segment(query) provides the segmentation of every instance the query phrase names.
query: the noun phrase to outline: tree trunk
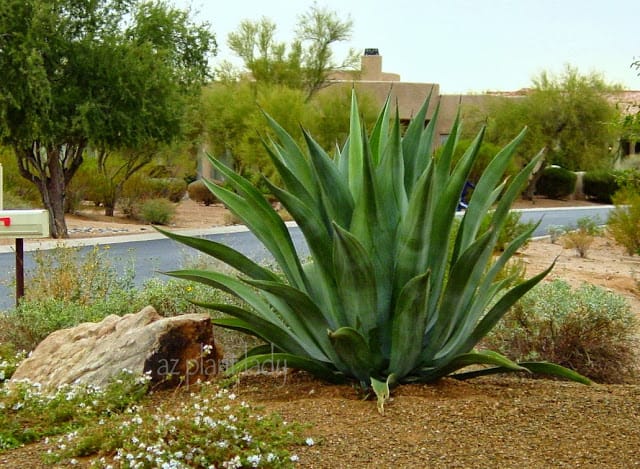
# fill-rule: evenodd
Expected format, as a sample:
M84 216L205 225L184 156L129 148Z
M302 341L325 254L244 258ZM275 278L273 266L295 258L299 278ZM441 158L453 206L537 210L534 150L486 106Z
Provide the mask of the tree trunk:
M65 192L66 188L64 171L57 151L52 149L49 153L50 157L48 161L49 177L44 180L43 202L45 202L45 208L49 211L50 221L50 233L52 238L68 238L68 232L65 217ZM46 201L44 196L45 192L47 196Z
M75 143L66 143L58 146L46 147L35 140L30 148L14 147L18 162L18 168L21 175L38 187L44 207L49 213L50 236L54 238L68 238L68 233L65 218L65 206L66 188L75 173L83 160L82 156L86 143L82 141Z

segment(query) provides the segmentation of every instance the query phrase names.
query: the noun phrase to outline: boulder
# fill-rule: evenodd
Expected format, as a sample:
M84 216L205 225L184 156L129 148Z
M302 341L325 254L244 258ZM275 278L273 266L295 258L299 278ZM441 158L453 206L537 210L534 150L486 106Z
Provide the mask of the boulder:
M27 379L49 389L65 384L80 383L104 386L124 369L137 374L149 373L153 386L168 387L183 384L189 385L217 374L222 352L216 346L210 317L205 314L191 314L165 318L159 315L153 307L149 306L136 313L123 316L110 315L98 323L84 323L72 328L56 331L45 338L18 368L12 377L11 382Z

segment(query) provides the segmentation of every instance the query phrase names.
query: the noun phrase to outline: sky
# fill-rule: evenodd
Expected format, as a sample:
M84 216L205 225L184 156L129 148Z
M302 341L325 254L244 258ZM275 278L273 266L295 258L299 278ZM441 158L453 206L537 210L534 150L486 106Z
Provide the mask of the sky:
M383 61L383 71L399 74L403 82L438 83L442 94L482 93L488 91L512 91L531 86L534 78L544 71L557 77L569 64L582 74L599 73L608 83L619 84L628 89L640 90L640 75L629 66L636 59L640 59L640 0L386 0L319 0L315 3L337 13L339 17L354 21L351 41L333 49L337 58L341 58L350 47L362 52L366 48L378 48ZM265 16L277 25L277 39L289 43L293 37L298 16L308 11L314 2L310 0L228 0L222 2L207 0L173 0L177 7L191 6L197 20L209 22L218 42L218 54L213 63L225 59L240 64L226 45L227 37L245 19L256 21Z

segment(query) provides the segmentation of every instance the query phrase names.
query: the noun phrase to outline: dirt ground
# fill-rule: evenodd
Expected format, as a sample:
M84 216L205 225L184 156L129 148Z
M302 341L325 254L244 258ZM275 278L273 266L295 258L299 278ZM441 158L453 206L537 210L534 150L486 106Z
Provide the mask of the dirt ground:
M366 400L351 387L328 385L301 373L291 373L284 375L248 375L241 377L235 389L242 399L263 406L266 411L277 411L287 420L308 424L307 433L317 444L297 450L300 467L321 468L575 468L626 468L640 466L640 384L586 386L558 381L512 377L492 377L463 382L445 378L435 385L413 385L400 387L395 391L384 416L378 415L374 402ZM528 277L545 268L557 257L557 265L548 278L563 278L576 286L586 280L625 295L635 312L640 313L639 292L635 277L640 271L640 259L628 256L607 237L597 239L585 258L579 258L576 253L546 239L531 242L518 256L526 265ZM189 202L180 205L175 223L175 228L193 228L225 223L224 209L220 207L202 207ZM0 454L0 467L39 467L38 454L45 449L41 444ZM69 218L69 228L102 225L101 216ZM533 205L529 202L520 202L517 206L531 208L559 204L539 200ZM145 227L123 222L122 226L134 231Z

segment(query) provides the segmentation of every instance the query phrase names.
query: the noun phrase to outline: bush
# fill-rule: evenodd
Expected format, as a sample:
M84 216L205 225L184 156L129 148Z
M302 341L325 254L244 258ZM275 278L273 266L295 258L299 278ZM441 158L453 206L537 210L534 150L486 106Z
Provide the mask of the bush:
M579 257L583 258L587 257L587 252L589 248L594 241L596 236L600 236L602 233L598 217L584 217L577 220L575 227L571 226L565 228L565 233L562 239L564 244L564 247L570 249L575 249Z
M621 200L614 196L614 201L617 205L610 214L607 224L609 231L616 242L624 247L628 255L640 254L640 194L627 193Z
M586 197L597 202L606 203L612 203L612 197L619 188L616 175L614 172L606 170L599 170L584 173L583 184L583 191Z
M183 199L187 191L187 185L184 180L176 178L152 178L149 180L150 188L150 192L145 195L149 198L165 198L172 202L177 203Z
M140 207L138 215L134 214L135 217L146 223L153 224L165 225L169 224L175 215L176 209L175 205L167 199L159 198L154 199L150 199L143 202Z
M202 203L206 206L208 206L218 201L214 195L206 186L203 180L197 180L192 182L187 186L187 190L189 198L195 202Z
M26 298L20 302L19 307L0 314L0 343L11 344L18 350L31 350L45 337L56 330L74 326L82 322L98 321L111 314L122 314L130 312L133 292L133 273L130 267L120 276L104 254L104 248L96 247L89 251L78 248L58 248L48 251L39 251L34 254L35 267L25 283L29 286Z
M573 194L575 190L577 177L575 173L566 169L558 167L549 167L544 169L542 174L536 185L537 194L545 196L552 199L563 199Z
M501 352L515 360L545 360L566 366L599 382L614 383L625 382L636 373L637 319L624 298L594 285L585 284L574 290L566 281L556 280L549 283L539 285L520 300L486 338L485 345Z

